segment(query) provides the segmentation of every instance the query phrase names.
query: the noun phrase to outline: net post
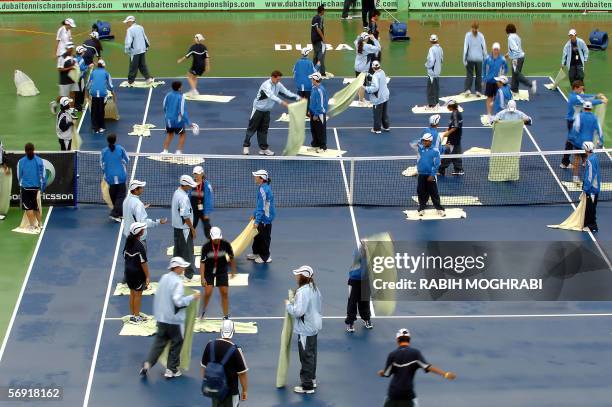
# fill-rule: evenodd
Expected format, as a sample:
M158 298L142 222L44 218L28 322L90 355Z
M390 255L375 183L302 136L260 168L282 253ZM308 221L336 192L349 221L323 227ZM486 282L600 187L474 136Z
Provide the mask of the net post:
M354 171L355 164L355 160L351 158L350 162L350 166L349 185L349 205L353 206L353 199L354 183L354 179L355 169Z

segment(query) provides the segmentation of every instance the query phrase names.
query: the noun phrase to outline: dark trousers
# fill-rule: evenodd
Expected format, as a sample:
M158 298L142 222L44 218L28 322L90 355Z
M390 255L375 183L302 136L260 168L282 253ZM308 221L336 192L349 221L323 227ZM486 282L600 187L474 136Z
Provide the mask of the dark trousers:
M383 407L415 407L415 405L414 400L392 400L387 398L384 403Z
M435 177L433 181L428 181L428 176L419 174L418 177L417 192L419 204L419 211L423 210L426 208L429 198L431 198L434 207L438 210L444 210L440 202L440 198L437 187L437 183Z
M439 103L439 78L435 77L433 80L427 77L427 95L428 105L432 107Z
M327 147L326 140L327 142L326 123L327 120L325 114L321 115L315 121L311 116L310 121L310 127L312 138L311 146L320 148L326 151Z
M531 86L531 82L523 75L522 70L525 58L518 58L516 61L516 67L512 66L511 91L518 94L519 88L519 83L520 83L526 86Z
M590 194L587 194L586 207L585 213L584 226L588 228L593 231L598 229L596 218L596 208L598 201L598 194L595 194L593 199Z
M377 105L373 105L373 129L376 131L380 131L381 127L385 129L389 129L390 123L389 125L388 110L388 101Z
M251 143L250 142L251 138L256 131L257 135L258 144L260 149L265 150L269 147L267 140L270 121L270 111L263 111L255 110L250 119L248 125L243 146L244 147L250 147Z
M368 27L372 16L372 12L376 10L375 6L374 1L370 0L362 0L362 18L363 28Z
M97 131L105 127L105 108L104 97L91 97L91 126L93 131Z
M566 166L570 164L570 155L568 154L564 154L562 158L562 159L561 163ZM572 150L574 149L572 143L568 140L566 140L564 149L567 151ZM571 129L572 131L574 121L572 120L567 120L567 124L568 136Z
M148 79L152 76L150 76L146 62L146 56L145 58L146 53L135 55L131 58L129 67L128 80L129 84L134 82L138 72L139 71L145 79Z
M326 75L325 64L325 60L326 50L323 49L324 45L322 41L318 41L313 44L313 64L316 65L320 62L319 70L320 74L324 76Z
M258 255L265 261L270 257L271 232L272 228L272 224L266 224L260 223L258 226L258 233L255 237L252 244L252 250L253 254Z
M568 76L570 84L570 85L576 80L584 80L584 70L582 65L571 65L569 69Z
M190 230L186 240L183 233L183 229L174 228L174 244L173 257L177 256L181 257L190 264L185 270L185 277L189 279L193 278L194 272L194 250L193 237Z
M61 151L67 151L71 150L71 144L72 140L70 140L58 139L58 143L59 141Z
M369 296L367 292L367 281L348 279L349 291L349 295L347 303L347 311L345 322L347 324L353 324L357 318L357 310L359 314L362 320L369 321L371 317ZM362 289L366 287L366 291Z
M164 349L168 341L170 341L170 346L167 364L167 368L176 373L180 364L180 355L183 343L183 337L181 331L180 325L157 322L157 331L155 335L154 343L150 349L147 361L153 366L157 361Z
M467 61L466 70L466 76L464 84L464 91L471 90L472 84L474 82L474 87L476 92L482 93L482 61Z
M80 90L75 92L74 102L74 106L77 110L81 111L83 107L84 99L84 94L83 90Z
M109 193L110 197L113 207L110 213L110 216L117 217L123 217L123 202L126 196L127 189L125 183L121 183L119 184L115 184L109 185Z
M347 18L349 14L349 11L351 7L354 8L356 4L356 0L344 0L343 8L342 13L342 18Z
M311 91L298 91L297 94L301 97L306 99L307 103L306 111L308 112L309 106L309 98L310 100Z
M210 232L211 226L210 219L205 219L203 213L198 211L194 211L194 220L193 225L194 229L197 229L198 223L199 225L200 219L202 221L203 229L206 239L210 239Z
M463 171L462 160L461 156L456 158L449 158L441 160L441 164L439 168L439 173L443 176L446 170L452 162L454 171ZM455 145L450 145L450 150L449 154L462 154L462 148L460 144Z
M313 388L313 382L316 378L317 352L317 335L311 336L307 336L305 347L302 346L300 339L300 335L298 335L298 344L299 358L301 363L300 376L301 383L303 388L308 390Z

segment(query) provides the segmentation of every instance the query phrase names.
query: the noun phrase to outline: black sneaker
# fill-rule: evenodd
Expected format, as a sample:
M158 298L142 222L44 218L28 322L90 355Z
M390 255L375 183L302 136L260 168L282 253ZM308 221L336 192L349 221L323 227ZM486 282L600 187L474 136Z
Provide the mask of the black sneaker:
M225 320L229 320L230 318L230 314L228 314L224 316L223 319Z
M150 367L150 366L149 362L144 362L142 367L139 373L142 376L146 376Z
M373 329L373 325L370 320L366 320L368 321L364 321L364 327L367 329Z
M354 325L352 324L346 324L346 332L349 333L353 333L355 332Z

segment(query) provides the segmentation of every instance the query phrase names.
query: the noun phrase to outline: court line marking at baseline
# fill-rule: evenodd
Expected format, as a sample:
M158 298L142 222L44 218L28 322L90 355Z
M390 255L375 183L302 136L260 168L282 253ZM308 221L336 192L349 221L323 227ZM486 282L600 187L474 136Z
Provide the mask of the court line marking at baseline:
M246 130L246 127L237 127L215 128L208 128L200 127L200 131L229 131ZM372 126L348 126L346 127L338 126L334 128L341 130L359 130L363 129L366 130L370 130ZM389 127L392 129L425 129L424 125L422 126L405 126ZM487 126L464 126L463 129L491 129L491 127ZM288 127L272 127L267 130L288 130ZM165 128L160 127L150 129L150 131L156 131L165 132ZM190 129L186 129L187 131L191 131Z
M213 79L267 79L271 76L203 76L200 80ZM414 78L425 79L427 75L389 75L390 78ZM160 77L155 77L154 80L171 79L186 79L186 76L164 76ZM447 75L445 76L439 76L442 78L465 78L465 75ZM347 75L338 75L331 79L353 78L355 76ZM544 75L538 76L528 76L531 78L550 78L550 76ZM127 77L117 77L113 76L113 80L127 80ZM289 78L289 76L285 76L285 78Z

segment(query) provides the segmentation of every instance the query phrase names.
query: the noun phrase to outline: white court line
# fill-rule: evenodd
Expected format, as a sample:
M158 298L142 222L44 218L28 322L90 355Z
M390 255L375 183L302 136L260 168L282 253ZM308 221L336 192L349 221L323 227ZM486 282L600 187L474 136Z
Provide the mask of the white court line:
M86 103L82 112L82 114L79 120L79 123L77 129L77 134L80 134L80 131L84 120L83 120L88 109L89 105L89 101L86 101Z
M91 364L83 403L83 407L87 407L89 402L97 361L107 310L112 288L113 281L120 249L122 233L124 225L123 219L120 225L111 269L107 285L107 288L102 313L100 319L98 331ZM149 110L153 88L149 88L149 92L143 117L142 123L144 126ZM130 181L134 179L139 157L138 154L134 160ZM140 135L137 147L137 152L140 152L143 137Z
M42 241L54 206L50 206L48 210L42 229L38 237L34 252L32 256L16 303L7 328L5 334L0 350L0 363L4 354L8 341L11 332L28 282Z

